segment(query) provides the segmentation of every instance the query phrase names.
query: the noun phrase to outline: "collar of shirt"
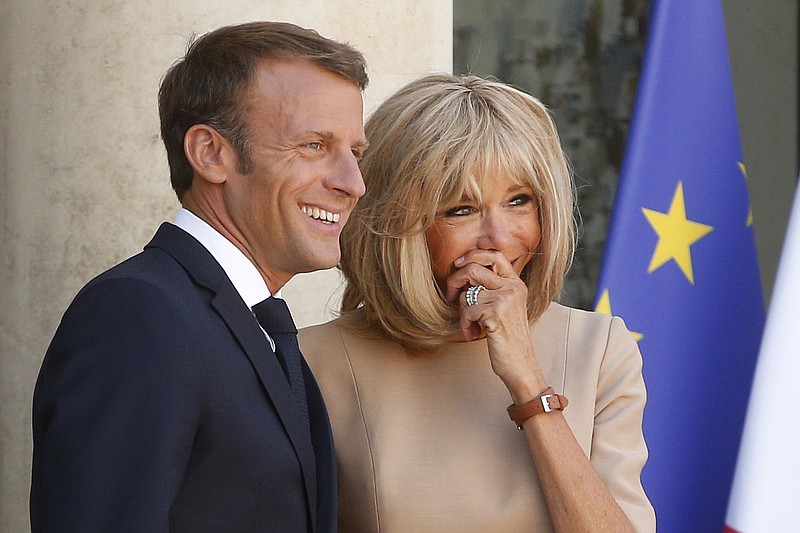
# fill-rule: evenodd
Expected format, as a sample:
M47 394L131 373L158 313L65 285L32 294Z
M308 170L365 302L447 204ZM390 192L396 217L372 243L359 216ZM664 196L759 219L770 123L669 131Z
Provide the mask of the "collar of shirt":
M183 207L173 220L173 224L184 230L200 242L212 255L222 268L247 306L251 308L258 303L271 296L270 292L263 278L253 263L231 242L210 225ZM274 296L280 298L280 290Z

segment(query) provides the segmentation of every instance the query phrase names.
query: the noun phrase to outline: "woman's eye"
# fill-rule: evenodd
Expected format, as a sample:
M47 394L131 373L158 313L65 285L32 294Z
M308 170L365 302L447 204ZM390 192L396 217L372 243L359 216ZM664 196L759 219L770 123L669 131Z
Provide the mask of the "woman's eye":
M533 200L531 196L527 194L520 194L515 196L510 200L509 204L513 206L520 206L525 205L529 203Z
M446 217L450 217L465 216L474 213L474 208L470 206L465 205L463 206L457 206L445 211L444 216Z

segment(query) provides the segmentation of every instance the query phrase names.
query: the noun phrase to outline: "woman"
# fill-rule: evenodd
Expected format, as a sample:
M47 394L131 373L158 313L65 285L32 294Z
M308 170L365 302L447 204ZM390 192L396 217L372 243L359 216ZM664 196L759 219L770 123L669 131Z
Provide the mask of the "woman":
M574 250L573 186L556 131L546 108L537 99L503 84L471 76L430 75L409 84L381 105L365 125L370 147L360 165L367 188L342 235L341 269L347 280L340 319L302 331L300 343L325 396L333 426L340 476L340 525L342 532L654 531L656 518L639 480L647 453L641 430L645 393L637 345L620 319L555 304ZM505 411L510 399L513 405L514 423Z

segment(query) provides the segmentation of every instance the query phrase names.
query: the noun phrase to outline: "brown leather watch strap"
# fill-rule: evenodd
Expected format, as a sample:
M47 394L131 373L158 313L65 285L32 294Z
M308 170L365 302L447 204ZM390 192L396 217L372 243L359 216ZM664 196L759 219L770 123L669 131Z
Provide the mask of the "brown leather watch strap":
M539 414L562 410L568 406L568 399L564 396L555 393L551 387L548 387L543 393L525 404L520 405L512 404L507 409L510 418L517 426L517 430L522 430L524 421L531 417Z

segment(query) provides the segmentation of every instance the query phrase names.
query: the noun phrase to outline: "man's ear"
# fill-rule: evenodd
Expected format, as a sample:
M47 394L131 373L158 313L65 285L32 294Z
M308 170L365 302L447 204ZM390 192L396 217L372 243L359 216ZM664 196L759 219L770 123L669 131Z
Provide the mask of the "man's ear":
M184 138L184 149L187 159L194 170L196 176L216 184L223 183L227 178L229 172L236 168L236 156L232 146L217 130L210 126L203 124L195 124L187 132Z

